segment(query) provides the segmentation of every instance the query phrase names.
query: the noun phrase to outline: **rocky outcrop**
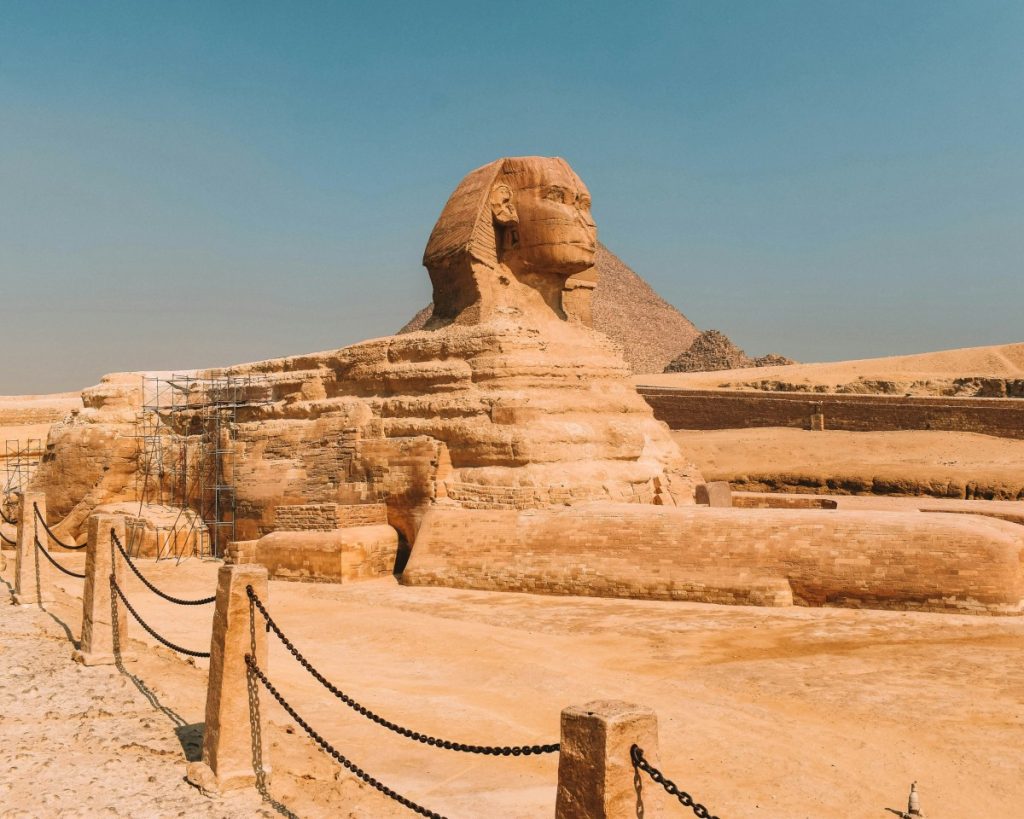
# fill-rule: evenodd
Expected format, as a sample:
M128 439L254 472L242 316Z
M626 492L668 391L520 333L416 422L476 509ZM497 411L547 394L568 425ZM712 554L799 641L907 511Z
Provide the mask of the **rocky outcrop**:
M702 332L685 352L673 359L665 368L664 372L696 372L725 370L784 365L796 363L792 360L773 352L758 358L750 358L722 332L713 329Z

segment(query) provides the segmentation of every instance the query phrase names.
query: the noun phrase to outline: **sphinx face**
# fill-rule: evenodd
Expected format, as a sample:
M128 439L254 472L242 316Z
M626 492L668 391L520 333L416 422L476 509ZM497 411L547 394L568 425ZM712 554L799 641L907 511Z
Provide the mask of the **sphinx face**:
M552 275L564 279L593 266L597 240L596 227L590 213L591 201L589 192L577 175L562 161L539 159L525 163L513 173L503 175L502 183L511 193L511 203L515 210L516 223L503 227L500 243L501 261L520 273Z

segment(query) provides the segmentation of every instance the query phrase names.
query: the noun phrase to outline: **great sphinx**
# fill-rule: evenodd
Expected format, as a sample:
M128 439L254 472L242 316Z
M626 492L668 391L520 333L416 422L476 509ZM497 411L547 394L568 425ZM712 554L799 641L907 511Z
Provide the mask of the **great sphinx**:
M336 350L195 373L198 378L258 379L259 400L243 403L223 445L231 454L238 541L277 576L332 581L396 572L403 582L515 591L778 605L841 605L1021 613L1024 594L1022 530L1010 523L966 515L717 508L695 503L704 482L633 387L619 349L589 325L596 234L588 189L563 159L523 157L499 159L469 173L450 196L430 236L423 259L433 286L434 312L423 330L364 342ZM35 477L53 513L83 517L101 505L130 497L125 459L112 471L97 450L105 418L126 425L130 410L121 379L89 393L82 415L50 436L48 458ZM194 434L196 419L186 419L181 434Z

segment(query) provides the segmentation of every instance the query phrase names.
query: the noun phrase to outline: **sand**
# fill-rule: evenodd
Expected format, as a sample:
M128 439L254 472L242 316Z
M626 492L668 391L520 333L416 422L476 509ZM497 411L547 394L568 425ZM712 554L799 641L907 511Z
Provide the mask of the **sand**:
M350 585L271 583L269 606L289 635L324 673L368 706L416 730L467 742L528 743L555 741L561 707L604 697L653 705L660 718L663 767L668 775L722 817L879 817L885 807L903 807L910 781L918 780L924 809L931 816L1010 816L1024 800L1020 771L1024 763L1024 619L830 609L772 609L406 588L386 579ZM231 811L255 810L251 790L231 800L209 802L180 782L186 756L175 730L202 721L206 662L187 663L149 641L136 644L140 659L127 667L177 719L147 705L132 683L110 668L80 669L69 661L71 645L48 615L0 606L2 711L0 755L32 781L16 779L2 804L20 806L24 816L59 815L59 809L132 804L134 816L239 815ZM551 816L557 759L470 757L429 748L390 734L349 711L325 692L272 640L269 674L303 715L356 762L406 796L454 819ZM273 795L298 816L398 817L412 815L360 784L303 740L280 709L267 705ZM130 579L127 593L169 638L200 648L209 640L210 611L168 607ZM195 597L212 589L216 563L142 563L151 578L172 593ZM81 581L61 577L52 613L78 633ZM81 565L81 555L60 556L70 567ZM128 629L133 641L145 636L133 622Z
M819 387L832 391L838 386L858 381L887 381L907 385L917 382L936 382L940 384L963 378L1024 379L1024 343L957 349L912 355L834 362L798 364L782 366L690 373L645 374L634 377L634 382L641 385L695 389L713 389L717 388L750 389L753 383L761 381L778 382L809 389ZM913 390L916 394L928 394L929 390L923 387Z
M775 427L698 431L676 430L672 435L686 456L698 465L706 480L727 480L736 490L882 494L931 495L942 497L984 497L998 499L1024 499L1024 441L969 433L922 431L871 432L815 431Z

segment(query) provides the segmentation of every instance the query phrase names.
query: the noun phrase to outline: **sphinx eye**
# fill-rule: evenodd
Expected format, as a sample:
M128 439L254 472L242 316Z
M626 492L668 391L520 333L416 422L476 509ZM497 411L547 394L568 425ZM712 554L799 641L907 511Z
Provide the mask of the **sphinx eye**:
M561 203L565 203L565 190L559 187L549 187L544 194L544 198L553 201Z

